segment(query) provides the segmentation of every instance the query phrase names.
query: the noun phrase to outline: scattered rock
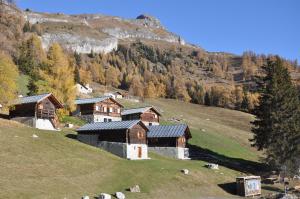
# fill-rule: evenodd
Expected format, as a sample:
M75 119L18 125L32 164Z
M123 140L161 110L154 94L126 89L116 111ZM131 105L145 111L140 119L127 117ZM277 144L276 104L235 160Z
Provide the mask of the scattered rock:
M75 126L73 125L74 124L68 123L64 126L68 128L73 128Z
M206 120L209 121L211 119L207 118Z
M33 134L32 136L33 138L37 138L39 137L35 134Z
M89 196L83 196L82 199L90 199Z
M110 194L102 193L101 193L99 197L99 199L111 199L111 195Z
M140 189L139 185L135 185L135 186L129 188L130 192L136 193L140 193L141 192Z
M116 192L115 194L116 198L121 199L125 199L125 194L124 194L121 192Z
M297 199L299 198L295 195L291 194L284 194L286 195L282 195L281 197L278 197L278 199Z
M182 169L181 172L186 175L190 174L189 173L189 170L187 169Z
M203 132L207 131L205 129L201 129L202 133Z
M300 190L300 185L297 185L293 188L298 191Z
M218 164L209 163L204 166L210 169L217 170L219 169Z

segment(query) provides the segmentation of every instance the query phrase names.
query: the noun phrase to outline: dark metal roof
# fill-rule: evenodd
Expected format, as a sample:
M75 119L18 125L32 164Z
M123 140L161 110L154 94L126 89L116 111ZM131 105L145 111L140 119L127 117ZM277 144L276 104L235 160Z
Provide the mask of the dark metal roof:
M119 105L121 107L123 107L123 105L119 103L119 102L115 100L110 96L104 96L96 98L95 98L79 99L75 100L75 104L77 105L84 104L93 104L104 101L104 100L109 99L113 101Z
M76 130L79 131L88 131L105 130L113 130L128 129L132 128L135 125L141 122L142 125L142 122L139 120L131 120L127 121L123 121L105 122L99 122L87 124L83 126Z
M63 105L51 94L53 93L45 93L47 94L42 94L33 96L21 97L13 101L11 105L29 104L32 103L38 103L46 98L51 97L51 98L55 103L58 108L63 108Z
M75 100L75 104L91 104L103 101L110 98L109 96L104 96L102 97L96 98L80 99Z
M21 97L17 99L13 102L14 105L19 104L37 103L38 102L51 95L51 93L46 93L48 94L34 95L36 96Z
M143 113L149 110L149 109L153 109L159 116L161 114L154 108L150 106L149 107L145 107L137 108L129 109L122 111L121 115L129 115L139 113Z
M178 125L158 125L148 126L149 131L148 133L148 137L151 138L168 137L180 137L184 135L186 130L189 127L185 124L180 124Z

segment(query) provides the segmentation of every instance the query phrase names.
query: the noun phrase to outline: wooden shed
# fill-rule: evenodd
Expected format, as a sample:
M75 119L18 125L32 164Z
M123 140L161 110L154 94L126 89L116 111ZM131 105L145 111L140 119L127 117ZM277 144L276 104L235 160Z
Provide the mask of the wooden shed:
M236 185L237 195L243 196L246 197L260 195L261 193L261 177L259 176L246 176L244 177L240 177L236 178Z
M11 105L9 111L9 118L21 122L33 127L41 129L49 130L53 130L58 129L59 122L56 113L57 109L63 108L63 105L56 99L54 95L50 93L25 97L21 97L15 100Z
M161 154L167 156L173 157L179 159L189 159L189 150L187 147L187 143L188 141L192 136L188 127L186 124L179 124L177 125L167 125L149 126L148 141L148 143L149 149L153 151Z
M162 115L153 107L149 106L150 107L145 107L129 109L124 110L121 114L122 116L122 120L141 120L146 126L159 125L160 119L158 118Z
M102 148L116 155L129 159L148 159L147 135L148 129L140 120L133 120L131 121L122 121L108 122L104 123L102 122L87 124L77 129L78 135L77 137L79 141L97 147Z

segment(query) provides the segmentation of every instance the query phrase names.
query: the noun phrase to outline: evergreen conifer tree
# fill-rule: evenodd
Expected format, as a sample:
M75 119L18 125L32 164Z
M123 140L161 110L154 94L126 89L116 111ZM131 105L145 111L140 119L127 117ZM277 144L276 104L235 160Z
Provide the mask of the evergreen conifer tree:
M254 146L259 150L266 150L266 161L277 168L284 166L291 168L299 168L299 165L291 164L298 162L297 159L299 155L300 143L300 106L298 93L296 88L292 82L288 70L284 67L281 59L278 57L273 61L269 61L267 65L263 67L266 73L266 75L260 83L260 104L254 108L254 113L256 120L252 123L253 125L252 131L255 137L251 140Z

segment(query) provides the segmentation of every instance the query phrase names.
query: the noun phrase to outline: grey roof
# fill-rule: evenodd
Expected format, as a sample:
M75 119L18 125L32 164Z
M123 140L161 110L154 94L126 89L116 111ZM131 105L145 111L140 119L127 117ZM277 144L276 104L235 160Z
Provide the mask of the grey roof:
M160 114L157 110L150 106L148 107L143 107L139 108L127 109L122 111L121 115L129 115L139 113L143 113L149 110L149 109L153 109L154 110L160 115Z
M75 104L91 104L103 101L111 97L108 96L104 96L102 97L96 98L80 99L75 100Z
M123 121L105 122L99 122L87 124L83 126L76 130L79 131L88 131L105 130L110 130L125 129L129 129L140 122L140 120L131 120L127 121Z
M188 127L188 126L184 124L181 124L177 125L158 125L148 126L149 131L148 133L148 137L150 138L167 137L180 137L184 135L186 130Z
M23 97L17 99L13 101L12 105L22 104L37 103L49 96L51 95L51 93L47 93L45 94L37 95L33 96Z

